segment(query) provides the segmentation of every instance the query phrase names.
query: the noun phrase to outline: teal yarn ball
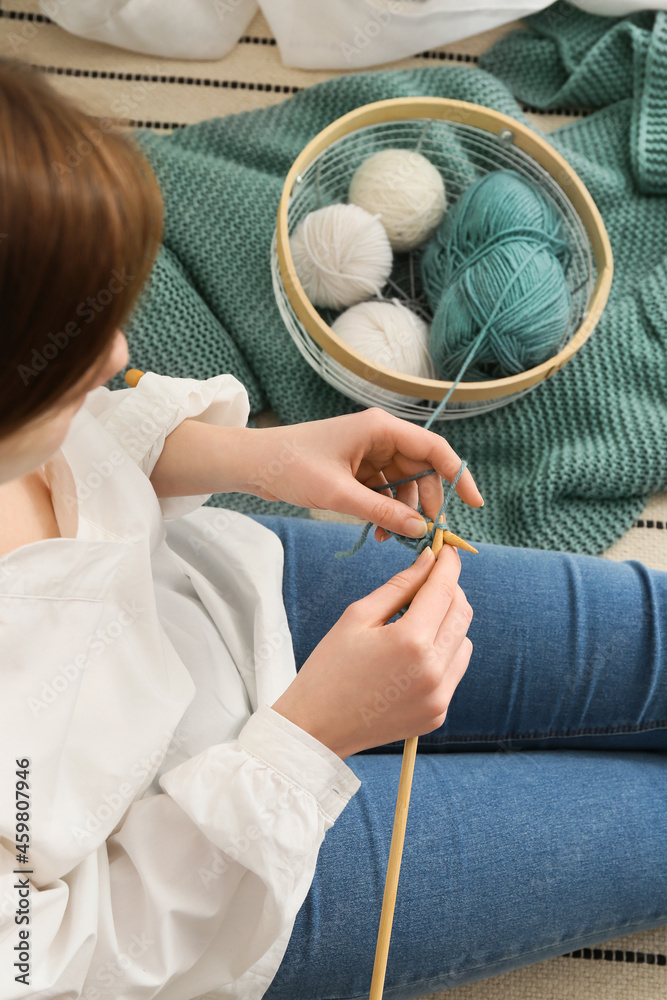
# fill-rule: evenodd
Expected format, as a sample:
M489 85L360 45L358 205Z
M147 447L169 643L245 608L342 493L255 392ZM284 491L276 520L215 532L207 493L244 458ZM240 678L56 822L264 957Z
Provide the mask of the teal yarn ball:
M446 379L455 379L466 362L468 380L505 377L538 365L558 352L569 327L572 303L566 272L570 254L561 214L555 204L542 193L538 187L510 169L491 172L467 188L450 209L422 255L421 272L425 295L433 312L429 348L440 375Z
M440 226L425 248L421 262L421 271L425 294L432 310L436 310L444 287L461 267L465 267L471 258L483 254L488 246L523 238L549 246L556 257L566 267L570 254L563 228L562 218L556 207L535 185L510 169L491 172L466 188L445 216Z
M488 329L482 338L467 369L467 381L504 377L524 371L541 363L557 353L570 321L571 295L561 264L548 249L519 240L495 247L457 275L444 292L432 321L429 337L429 352L442 378L452 380L456 378L476 339L491 317Z

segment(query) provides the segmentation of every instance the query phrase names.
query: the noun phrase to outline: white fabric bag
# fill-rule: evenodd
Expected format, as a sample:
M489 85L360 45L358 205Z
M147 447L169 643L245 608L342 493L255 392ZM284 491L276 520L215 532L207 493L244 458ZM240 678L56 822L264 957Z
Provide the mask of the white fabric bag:
M57 24L73 34L136 52L179 59L214 60L221 59L234 47L258 9L257 0L39 0L39 9Z
M260 0L261 7L278 42L283 63L293 67L355 70L398 60L441 45L488 30L548 6L548 0L328 0L324 2L309 0Z
M220 60L233 48L260 6L274 34L285 66L307 69L356 70L385 64L486 31L550 6L550 0L39 0L40 10L60 26L74 34L133 51L171 58L198 60ZM641 9L667 9L667 0L572 0L573 5L597 15L623 16Z

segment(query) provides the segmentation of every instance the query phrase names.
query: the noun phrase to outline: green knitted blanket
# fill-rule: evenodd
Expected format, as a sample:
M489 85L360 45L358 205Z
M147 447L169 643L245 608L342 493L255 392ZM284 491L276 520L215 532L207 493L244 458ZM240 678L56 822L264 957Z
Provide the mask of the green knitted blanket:
M566 157L591 191L605 221L614 251L615 275L610 299L597 330L564 369L527 395L493 412L434 426L468 462L487 503L476 511L459 502L448 509L454 531L473 540L599 554L631 526L652 493L667 489L667 13L644 13L621 19L593 17L560 3L529 19L529 30L510 33L480 60L481 69L453 66L348 75L308 88L278 106L204 121L162 137L145 130L136 134L161 183L167 209L164 242L141 300L126 330L132 366L177 376L203 378L230 371L247 387L253 416L270 406L285 424L317 419L363 409L323 381L302 357L284 326L275 303L270 274L270 247L284 176L302 147L329 122L359 105L391 97L434 95L485 104L527 123L512 94L538 108L568 107L594 109L586 118L550 133L549 141ZM247 511L309 516L303 509L239 494L213 496L211 504ZM107 385L118 388L125 386L119 375Z

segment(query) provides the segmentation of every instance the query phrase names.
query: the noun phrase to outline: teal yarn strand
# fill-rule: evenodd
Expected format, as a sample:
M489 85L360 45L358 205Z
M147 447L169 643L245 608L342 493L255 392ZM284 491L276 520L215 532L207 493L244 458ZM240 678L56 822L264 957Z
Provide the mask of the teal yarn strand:
M566 275L570 254L559 209L534 185L511 170L497 170L469 186L452 207L422 254L421 271L425 294L434 314L429 339L429 350L442 379L452 379L482 328L487 330L468 375L474 380L500 378L519 373L544 362L559 350L571 322L572 301ZM502 310L494 308L502 300Z
M427 529L426 534L421 538L406 536L384 529L399 542L412 548L416 551L416 559L426 545L432 545L436 529L435 523L442 518L446 524L445 513L446 509L454 493L455 487L468 464L466 460L462 460L462 464L445 497L432 529ZM379 487L371 487L375 491L381 491L391 487L392 497L395 498L395 487L402 484L415 480L423 476L437 474L437 470L429 469ZM352 556L362 547L366 540L373 523L369 521L364 527L360 537L350 550L334 552L334 558L346 558ZM426 423L423 429L428 429L447 403L463 373L463 368L457 379ZM420 503L416 511L428 522ZM441 483L445 481L441 476Z
M369 521L364 527L360 537L350 550L344 551L337 551L334 555L335 558L349 557L355 554L362 546L365 542L373 522ZM395 496L394 492L392 490L392 496Z
M445 511L453 495L458 480L467 466L467 462L463 460L459 469L446 494L432 529L427 529L426 534L420 538L415 538L387 530L397 541L415 550L416 559L424 548L432 544L437 529L436 522L442 518L445 523ZM378 487L370 487L375 491L382 491L391 488L392 495L395 499L395 488L399 485L415 480L423 476L437 474L436 470L430 470L423 471L404 479L394 481ZM367 522L363 529L360 537L350 550L344 551L339 551L334 554L335 558L346 558L352 556L362 547L374 522ZM430 520L424 513L419 503L416 513L420 514L426 521Z

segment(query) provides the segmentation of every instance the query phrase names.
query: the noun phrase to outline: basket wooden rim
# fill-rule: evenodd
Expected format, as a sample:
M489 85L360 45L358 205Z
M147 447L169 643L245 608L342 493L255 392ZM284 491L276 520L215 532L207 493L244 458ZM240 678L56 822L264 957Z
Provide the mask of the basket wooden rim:
M549 377L562 368L590 336L602 314L610 291L613 272L612 250L603 220L589 191L571 166L547 141L516 119L480 105L446 98L424 97L388 99L361 106L335 120L313 138L296 158L285 179L277 214L276 245L279 268L285 292L298 318L306 330L328 355L359 376L383 388L419 399L441 401L453 385L451 381L420 378L390 369L373 361L346 344L324 321L307 297L295 271L289 244L288 217L289 202L298 177L315 158L335 141L364 126L385 122L412 119L436 119L476 126L496 135L507 129L513 133L513 145L529 155L553 177L576 211L590 240L597 269L597 278L587 306L585 317L569 343L557 354L540 365L509 377L481 382L460 382L451 397L452 401L478 401L501 397L521 391Z

